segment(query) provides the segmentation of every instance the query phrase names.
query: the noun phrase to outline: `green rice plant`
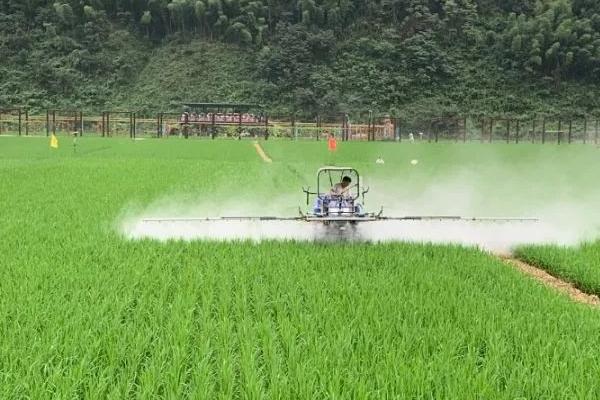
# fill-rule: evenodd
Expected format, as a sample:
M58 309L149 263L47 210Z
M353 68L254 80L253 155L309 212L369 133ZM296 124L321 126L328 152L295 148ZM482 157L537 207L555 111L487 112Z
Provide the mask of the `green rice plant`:
M600 324L598 311L570 301L475 248L427 244L319 243L286 241L238 242L129 240L119 232L119 221L130 212L175 200L190 209L209 199L213 205L237 194L264 205L302 184L319 164L320 142L297 148L295 143L269 142L264 144L274 163L263 163L249 142L162 140L141 141L82 139L75 153L62 141L58 152L49 151L46 139L1 139L0 146L0 295L0 398L303 398L596 398L600 396L597 336ZM393 144L354 146L339 149L340 162L356 164L370 174L411 176L396 182L425 187L425 180L452 168L466 150L454 147L418 148L418 159L426 159L424 170L409 170L403 159L416 157L411 149ZM536 165L543 159L553 173L553 162L563 154L553 149L535 156ZM500 160L520 160L521 148L499 146ZM391 171L375 169L370 151L384 156ZM487 147L476 147L474 166L484 161ZM519 161L505 163L516 170L527 164ZM586 176L577 178L572 185L587 183ZM584 162L589 162L587 149L580 149ZM565 159L577 162L568 148ZM283 213L287 206L273 206Z
M525 246L521 247L516 250L516 255L521 259L546 270L552 274L573 283L576 286L582 290L589 293L600 295L600 242L593 242L591 243L586 243L576 247L568 247L552 245L540 246Z

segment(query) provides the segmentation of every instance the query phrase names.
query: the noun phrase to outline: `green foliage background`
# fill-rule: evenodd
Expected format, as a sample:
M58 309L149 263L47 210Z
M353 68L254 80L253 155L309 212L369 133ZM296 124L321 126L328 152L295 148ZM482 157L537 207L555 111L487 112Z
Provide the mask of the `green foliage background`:
M104 108L131 108L142 111L179 110L181 100L230 101L254 101L264 103L272 113L334 113L338 111L407 114L475 113L520 114L539 112L570 114L593 113L598 107L598 89L596 83L600 73L600 5L594 0L507 1L503 0L305 0L295 1L201 0L62 0L57 2L0 0L0 107L23 105L37 110L49 107L97 110Z

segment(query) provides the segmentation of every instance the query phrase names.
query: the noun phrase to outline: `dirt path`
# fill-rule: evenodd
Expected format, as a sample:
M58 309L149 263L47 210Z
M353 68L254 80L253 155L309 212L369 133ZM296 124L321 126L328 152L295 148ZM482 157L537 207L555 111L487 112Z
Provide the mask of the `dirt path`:
M262 159L264 162L271 163L272 161L272 159L266 154L261 145L257 142L256 143L255 141L254 146L258 154Z
M547 286L567 295L574 301L592 306L600 306L600 298L595 295L588 294L580 290L570 283L553 276L544 270L509 256L503 255L499 257L506 263L516 268L526 274L541 282Z

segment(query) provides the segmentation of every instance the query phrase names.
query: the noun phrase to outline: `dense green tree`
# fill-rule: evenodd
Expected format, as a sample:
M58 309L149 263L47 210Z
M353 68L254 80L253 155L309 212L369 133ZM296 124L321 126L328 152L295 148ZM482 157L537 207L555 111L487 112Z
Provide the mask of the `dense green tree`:
M551 76L557 86L566 77L585 77L596 78L600 70L600 32L594 25L595 17L579 16L574 12L571 2L567 0L558 0L546 3L539 3L533 15L513 14L509 15L509 22L500 36L501 40L498 44L505 61L510 67Z
M243 49L244 61L252 66L251 79L257 84L255 92L246 96L286 112L334 113L347 108L370 108L384 112L435 98L455 104L483 104L516 112L528 108L530 104L487 98L500 89L479 89L464 82L480 83L491 76L499 82L532 82L539 85L542 94L548 89L593 83L600 77L600 2L591 0L295 0L0 0L0 104L27 104L39 107L60 102L101 107L138 77L141 69L154 54L147 49L199 39L213 43L228 42ZM196 51L192 48L183 55L166 55L161 65L168 71L172 62ZM575 103L595 105L589 98Z

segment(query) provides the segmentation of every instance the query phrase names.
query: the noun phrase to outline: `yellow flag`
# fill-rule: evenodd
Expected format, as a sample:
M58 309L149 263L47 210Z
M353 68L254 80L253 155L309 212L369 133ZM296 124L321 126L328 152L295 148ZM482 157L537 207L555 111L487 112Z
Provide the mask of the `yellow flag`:
M50 141L50 147L53 148L58 149L59 146L57 137L53 134L52 135Z

